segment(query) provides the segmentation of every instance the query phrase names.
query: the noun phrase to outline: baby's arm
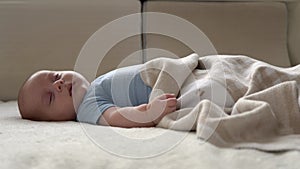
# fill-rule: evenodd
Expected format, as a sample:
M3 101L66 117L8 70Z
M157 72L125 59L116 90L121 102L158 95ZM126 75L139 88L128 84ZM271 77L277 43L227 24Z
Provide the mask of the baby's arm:
M165 115L175 111L176 110L177 100L174 94L164 94L162 95L157 97L152 101L150 103L141 105L134 107L126 107L120 108L116 107L112 107L106 110L101 117L98 122L98 124L103 125L107 125L119 127L151 127L156 126L159 122Z

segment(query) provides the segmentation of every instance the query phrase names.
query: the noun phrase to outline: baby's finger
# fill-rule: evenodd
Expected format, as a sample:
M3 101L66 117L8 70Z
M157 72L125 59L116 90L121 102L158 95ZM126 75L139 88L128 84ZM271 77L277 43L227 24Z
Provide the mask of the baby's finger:
M167 93L165 94L164 94L160 96L159 95L159 99L166 99L171 98L175 98L175 94Z
M167 109L168 113L171 113L175 111L176 110L176 106L171 106L167 108L168 110Z
M165 101L167 101L167 106L172 107L172 106L176 106L177 104L177 99L175 98L169 98Z
M175 98L177 96L175 94L171 93L166 93L165 96L166 94L166 98Z

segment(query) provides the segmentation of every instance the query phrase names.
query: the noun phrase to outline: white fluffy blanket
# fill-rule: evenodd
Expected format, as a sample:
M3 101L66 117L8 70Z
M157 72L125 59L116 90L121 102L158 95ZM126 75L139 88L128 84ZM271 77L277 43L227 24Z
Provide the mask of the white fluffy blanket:
M192 130L196 129L197 136L202 139L221 147L250 148L254 148L269 151L292 150L300 150L300 119L300 115L298 101L298 87L300 83L300 65L292 68L284 68L276 67L260 61L255 60L245 56L220 56L220 55L201 57L199 58L195 53L184 58L178 59L160 58L147 62L141 74L143 81L154 88L149 100L162 93L174 93L179 94L180 90L191 83L193 79L210 78L224 85L235 101L234 107L227 107L219 106L210 100L200 100L198 104L194 107L181 109L164 117L157 127L167 128L177 130Z

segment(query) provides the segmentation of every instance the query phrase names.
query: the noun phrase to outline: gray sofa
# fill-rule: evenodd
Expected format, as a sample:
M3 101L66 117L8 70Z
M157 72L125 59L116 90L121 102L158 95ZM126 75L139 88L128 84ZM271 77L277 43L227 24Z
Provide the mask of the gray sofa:
M42 69L73 69L76 59L84 44L93 33L110 22L128 15L142 12L140 20L134 25L142 34L123 39L112 48L105 56L98 69L98 75L106 72L115 68L127 57L133 53L137 54L133 63L141 63L156 56L164 56L172 54L180 57L193 52L185 43L165 35L145 33L152 28L160 24L146 19L150 12L161 12L171 14L187 20L200 29L210 40L219 54L242 54L265 61L278 66L290 66L300 63L299 53L300 27L299 19L300 15L300 3L294 0L255 0L251 1L241 0L221 1L189 0L150 0L146 1L130 0L92 0L88 2L81 0L48 0L42 1L32 0L24 1L1 1L0 6L0 35L1 69L0 74L1 88L6 90L1 90L0 100L16 100L18 89L22 83L32 72ZM180 30L180 28L170 25L170 29ZM116 32L111 32L111 36L115 36ZM144 50L149 48L153 50Z

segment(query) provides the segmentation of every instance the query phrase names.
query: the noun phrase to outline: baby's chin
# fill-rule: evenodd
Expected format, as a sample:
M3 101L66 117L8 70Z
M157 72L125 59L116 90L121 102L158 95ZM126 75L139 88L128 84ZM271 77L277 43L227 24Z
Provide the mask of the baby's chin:
M83 99L86 93L89 86L89 83L84 81L79 81L81 82L74 83L72 87L72 98L75 111L76 113L77 111L77 110Z

